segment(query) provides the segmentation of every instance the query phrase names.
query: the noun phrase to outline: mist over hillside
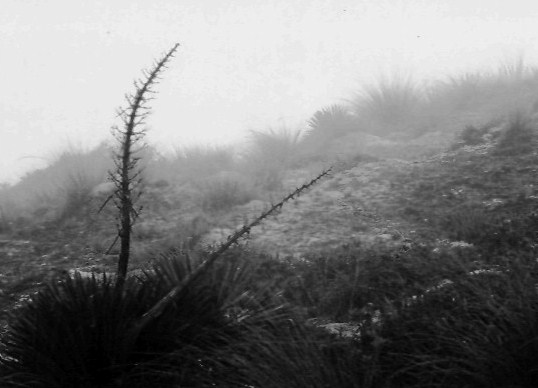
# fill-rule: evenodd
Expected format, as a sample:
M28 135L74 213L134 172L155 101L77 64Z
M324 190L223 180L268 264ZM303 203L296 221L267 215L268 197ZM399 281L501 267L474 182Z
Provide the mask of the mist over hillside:
M519 115L534 121L538 104L538 69L525 64L521 58L509 64L500 65L496 70L485 73L472 73L426 84L418 84L411 79L394 76L358 90L341 103L332 103L314 112L301 129L279 126L250 131L243 141L226 145L186 146L169 142L167 152L148 143L139 156L144 163L143 176L145 184L165 183L172 186L191 185L193 190L214 191L212 201L225 202L224 208L252 199L266 199L268 191L286 189L287 175L295 171L313 171L319 167L350 162L354 160L397 159L412 161L443 151L469 128L494 127ZM17 184L3 186L0 201L4 223L16 219L29 219L38 214L61 219L67 208L83 209L101 186L105 186L113 166L114 139L111 135L109 140L92 149L72 146L57 153L45 167L26 174ZM149 128L148 134L158 129Z
M149 131L147 140L162 152L170 152L171 145L220 145L245 141L249 130L285 127L306 130L306 122L317 110L334 103L339 104L352 97L354 93L383 79L390 82L394 75L406 79L409 75L418 88L426 82L444 82L470 74L496 71L498 66L512 63L522 56L528 66L538 63L537 37L535 29L538 7L532 2L520 0L508 4L504 1L458 0L432 2L384 0L373 3L368 1L247 1L209 2L160 0L151 4L140 1L93 2L91 6L79 0L68 3L56 0L45 3L7 0L0 19L0 30L5 39L0 42L3 91L0 107L0 180L13 182L31 169L44 166L70 145L87 150L110 138L110 127L115 124L115 108L122 104L122 97L148 59L178 40L181 44L177 65L162 82L149 125L155 130Z

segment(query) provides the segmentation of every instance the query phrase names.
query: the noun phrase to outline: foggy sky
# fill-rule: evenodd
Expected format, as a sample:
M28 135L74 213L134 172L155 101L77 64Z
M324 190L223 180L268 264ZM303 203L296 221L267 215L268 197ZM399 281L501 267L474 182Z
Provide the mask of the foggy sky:
M234 142L243 139L248 128L259 130L284 125L299 129L316 110L347 98L361 86L392 74L411 75L418 81L482 69L489 70L523 55L526 64L538 64L538 2L531 0L401 0L174 0L140 1L126 0L60 1L2 0L0 15L0 181L13 180L29 168L41 165L69 145L91 147L111 137L110 128L115 122L115 109L124 104L123 95L132 91L132 81L159 56L177 42L182 45L163 76L150 120L147 141L164 149L181 144Z

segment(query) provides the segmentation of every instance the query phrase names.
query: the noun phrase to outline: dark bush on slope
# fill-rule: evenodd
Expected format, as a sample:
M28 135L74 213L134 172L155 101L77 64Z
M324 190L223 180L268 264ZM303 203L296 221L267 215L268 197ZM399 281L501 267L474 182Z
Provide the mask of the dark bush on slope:
M422 94L410 78L403 78L395 77L390 80L382 80L376 85L365 88L361 93L357 93L351 102L353 111L358 118L365 124L364 129L367 132L371 132L377 135L381 134L385 135L395 132L401 132L417 125L417 114L420 110L423 100Z
M209 386L218 381L223 386L237 386L248 381L249 357L240 351L256 340L263 340L265 332L292 318L267 291L261 299L255 292L247 291L251 270L245 266L222 264L207 272L179 295L173 303L139 332L133 331L134 325L143 314L195 268L198 263L183 256L163 258L139 279L128 278L121 292L110 278L83 278L79 274L48 286L35 296L32 301L12 313L8 335L1 340L4 354L0 362L0 372L3 387L98 387L111 386L126 387Z
M130 335L136 322L147 309L195 268L198 260L185 258L181 253L171 253L154 264L153 269L137 278L127 278L122 292L118 292L113 280L105 278L84 279L79 275L49 286L33 298L32 302L12 313L9 333L1 342L3 353L0 363L1 387L178 387L230 387L253 386L263 388L288 387L292 388L361 387L369 375L369 364L356 344L329 334L322 329L306 325L301 317L283 304L271 284L286 282L285 276L273 281L273 275L283 275L282 268L268 262L268 257L239 247L224 253L225 257L189 287L155 319L135 336ZM247 262L255 262L253 268Z
M318 151L332 141L337 138L356 131L359 129L359 123L354 115L351 114L348 109L340 105L331 105L315 112L313 116L307 121L308 129L302 141L302 144L313 151Z

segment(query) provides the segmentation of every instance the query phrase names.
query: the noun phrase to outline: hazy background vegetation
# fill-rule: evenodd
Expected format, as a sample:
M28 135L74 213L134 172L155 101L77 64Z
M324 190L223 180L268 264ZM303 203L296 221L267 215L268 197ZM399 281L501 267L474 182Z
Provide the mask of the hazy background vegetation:
M0 181L17 179L29 169L46 165L69 145L87 151L108 139L110 126L115 123L114 108L122 104L121 97L150 59L176 41L181 42L177 63L161 83L147 139L162 153L187 145L221 145L246 141L249 130L262 131L283 126L291 130L306 130L305 124L316 111L334 104L342 104L354 94L374 89L381 82L390 86L396 76L403 85L410 77L413 88L420 89L432 82L456 82L467 77L469 89L475 73L494 71L500 64L511 63L522 54L527 64L538 63L537 5L531 1L440 0L435 2L414 0L351 1L296 0L267 2L258 0L206 1L135 1L93 2L52 0L47 2L5 0L0 18L1 82L3 86L0 96ZM367 104L361 110L375 109ZM382 120L397 120L396 116Z
M203 193L198 197L199 205L205 210L214 210L248 202L254 199L268 199L267 193L282 189L290 170L314 171L319 166L359 159L395 157L411 160L441 150L449 145L467 127L488 125L492 126L515 114L533 117L538 107L538 69L525 63L522 58L515 58L511 63L499 65L496 70L450 77L424 84L418 84L413 79L394 76L388 80L382 79L368 87L351 94L340 103L330 104L313 112L301 130L283 125L252 130L245 135L245 141L223 145L187 145L170 143L168 153L149 143L140 155L144 165L143 175L147 184L181 186L191 191ZM0 196L0 207L4 219L38 216L60 217L66 212L85 207L90 201L107 193L107 173L112 167L111 155L113 142L109 139L94 147L69 146L51 155L46 167L25 174L19 182L14 184L3 184Z

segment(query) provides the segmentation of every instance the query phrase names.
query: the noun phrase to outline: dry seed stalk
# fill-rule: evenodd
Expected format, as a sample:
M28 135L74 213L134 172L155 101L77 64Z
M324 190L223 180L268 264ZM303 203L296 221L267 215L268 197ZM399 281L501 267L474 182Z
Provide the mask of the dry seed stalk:
M249 233L251 229L272 214L280 210L286 202L300 195L305 190L309 188L322 178L330 173L332 169L332 167L321 173L315 178L299 187L276 204L272 205L270 209L264 212L258 217L248 224L243 225L240 229L236 230L225 242L220 245L218 249L211 253L203 263L186 277L183 281L175 287L149 310L142 316L135 326L135 331L139 331L148 323L160 315L165 309L174 299L178 295L192 283L196 279L209 269L220 256L228 249L235 244L245 235Z

